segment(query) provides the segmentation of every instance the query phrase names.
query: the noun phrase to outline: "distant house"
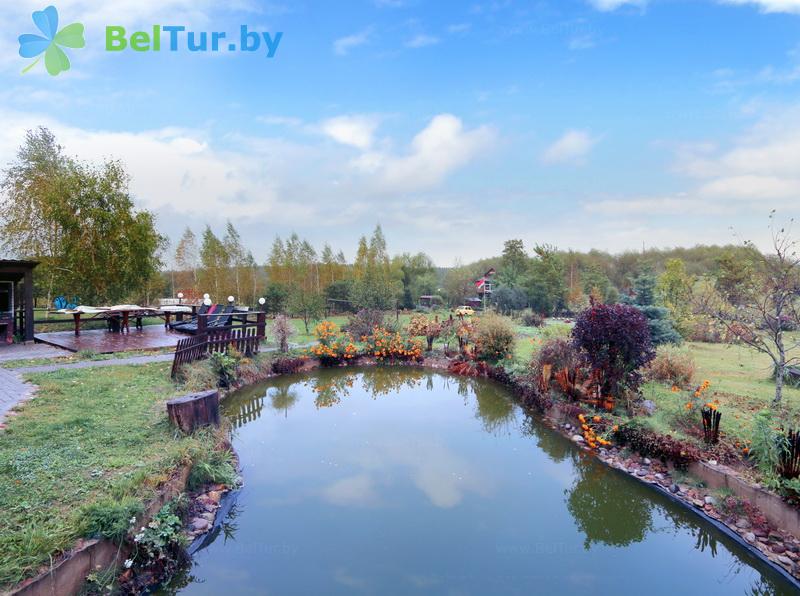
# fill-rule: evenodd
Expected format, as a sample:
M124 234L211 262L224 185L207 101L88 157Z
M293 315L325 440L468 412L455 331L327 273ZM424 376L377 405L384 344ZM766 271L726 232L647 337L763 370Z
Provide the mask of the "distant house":
M39 264L34 261L10 260L0 260L0 343L12 343L15 335L23 341L33 341L34 337L33 269Z
M418 306L421 308L435 308L443 305L443 300L441 296L437 295L424 295L419 297Z

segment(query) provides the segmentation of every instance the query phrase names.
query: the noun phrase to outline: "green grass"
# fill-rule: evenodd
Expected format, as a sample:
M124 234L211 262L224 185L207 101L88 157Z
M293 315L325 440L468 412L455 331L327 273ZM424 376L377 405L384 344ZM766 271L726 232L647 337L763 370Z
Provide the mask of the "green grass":
M688 342L686 347L696 363L695 384L699 384L708 379L712 385L703 398L710 401L718 400L722 415L721 428L731 441L744 441L750 437L752 417L755 413L770 406L775 394L775 385L770 377L772 368L769 357L743 345L731 345ZM699 424L699 414L687 416L684 407L690 395L686 391L674 393L668 385L653 382L643 385L644 398L653 400L658 406L650 421L658 431L683 434L685 423ZM784 387L783 394L782 419L791 421L791 425L797 425L800 420L800 389Z
M30 376L40 388L36 398L26 403L20 414L9 419L7 428L0 436L0 591L34 573L54 555L72 545L86 530L87 519L84 512L94 504L122 500L146 501L160 481L165 480L178 462L211 445L209 436L181 437L171 428L165 414L165 400L176 393L176 388L169 380L169 363L157 363L148 365L60 371Z

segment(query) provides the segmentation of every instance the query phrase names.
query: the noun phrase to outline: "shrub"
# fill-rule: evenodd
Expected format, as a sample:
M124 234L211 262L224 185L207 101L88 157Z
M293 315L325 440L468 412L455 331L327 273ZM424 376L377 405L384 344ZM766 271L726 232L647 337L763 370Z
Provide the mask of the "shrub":
M284 358L279 358L272 362L272 371L276 374L291 374L297 372L303 365L305 361L303 358L296 358L282 357Z
M131 497L127 497L120 500L108 499L103 499L83 507L80 512L83 528L83 534L92 537L103 537L119 543L124 539L131 527L131 519L139 515L144 509L142 503Z
M366 338L365 347L366 354L373 356L380 361L390 360L411 361L422 360L422 341L408 337L399 332L392 332L382 327L374 329L372 334Z
M371 309L365 308L350 316L348 322L344 325L343 330L348 333L354 338L362 340L372 334L375 328L385 327L384 321L385 317L383 311L376 309Z
M239 360L235 355L222 352L213 352L209 359L211 369L218 379L218 383L220 387L229 387L235 383L237 376Z
M495 363L510 356L513 352L515 340L514 327L508 318L492 313L486 313L478 319L474 335L475 355L478 359Z
M613 305L596 304L580 314L572 331L574 345L581 351L582 357L591 368L599 383L603 396L612 396L619 395L627 390L633 392L637 392L643 378L638 370L649 363L656 356L650 338L650 330L647 318L635 307L621 304Z
M562 338L557 338L546 341L534 357L531 365L533 372L540 377L544 366L550 366L551 370L572 369L577 367L580 363L579 354L572 342Z
M328 321L323 321L315 327L315 334L318 340L318 344L310 348L309 352L320 359L322 366L334 366L356 357L359 354L350 334L342 332L335 323Z
M696 461L700 458L699 450L694 445L674 438L669 435L662 435L649 428L637 420L633 420L617 427L613 434L620 445L627 446L644 456L653 457L674 463L676 467L683 468L687 467L689 463Z
M674 386L687 387L692 381L695 371L695 362L687 350L664 346L658 349L656 356L649 364L645 370L645 376L646 380L668 383Z
M275 318L272 325L272 330L278 344L279 351L285 354L288 350L289 341L295 333L295 329L290 318L283 314L279 314Z
M545 317L542 315L534 311L529 311L524 313L522 317L522 321L523 325L530 327L542 327L545 323Z
M570 325L563 323L553 323L551 324L544 324L539 332L540 338L544 341L557 338L571 338L572 327Z
M232 453L228 448L216 449L198 454L195 458L186 484L190 490L195 490L209 484L223 484L232 487L236 482L237 474L234 466Z
M439 322L438 316L431 319L424 315L414 315L410 321L406 329L409 336L413 337L418 336L425 336L427 343L427 352L432 351L434 341L441 335L444 328L443 323Z
M781 462L781 454L787 450L786 437L777 430L773 415L770 410L763 410L754 415L750 449L750 455L765 478L768 484L774 485L776 481L776 471Z

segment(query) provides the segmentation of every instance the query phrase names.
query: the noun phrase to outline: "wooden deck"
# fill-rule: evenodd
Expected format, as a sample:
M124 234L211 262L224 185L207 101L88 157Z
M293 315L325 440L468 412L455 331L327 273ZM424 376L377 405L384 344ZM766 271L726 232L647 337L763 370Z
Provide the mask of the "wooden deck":
M104 330L82 330L80 336L76 336L73 330L47 333L37 333L34 339L38 342L61 348L73 352L88 350L103 354L139 350L155 350L176 346L179 340L187 337L186 335L165 329L163 325L146 325L140 330L131 329L130 333L117 333Z

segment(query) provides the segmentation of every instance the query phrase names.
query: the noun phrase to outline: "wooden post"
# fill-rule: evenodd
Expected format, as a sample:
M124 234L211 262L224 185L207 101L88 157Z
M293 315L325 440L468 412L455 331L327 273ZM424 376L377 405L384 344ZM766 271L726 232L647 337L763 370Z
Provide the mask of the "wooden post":
M266 332L266 314L263 310L259 310L257 314L257 335L260 342L265 338Z
M217 390L208 390L167 401L167 409L170 421L184 432L189 433L200 427L210 425L219 426L220 422L219 405L219 394Z
M27 268L24 274L24 341L34 341L34 312L33 283L33 273L31 268Z
M73 315L74 325L74 330L75 336L79 336L80 334L80 325L81 313L76 311Z
M198 334L205 333L207 326L207 320L206 315L201 314L197 313L197 326Z

